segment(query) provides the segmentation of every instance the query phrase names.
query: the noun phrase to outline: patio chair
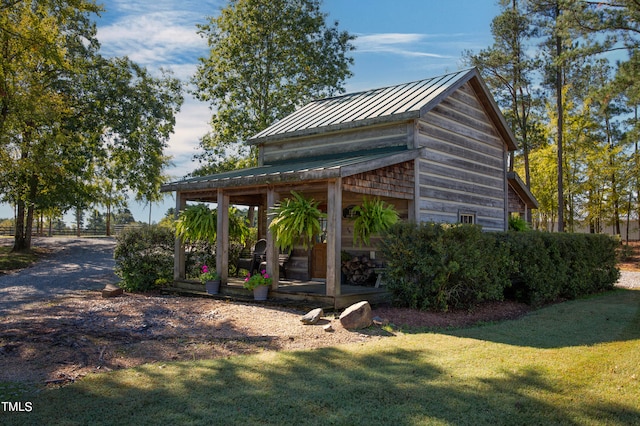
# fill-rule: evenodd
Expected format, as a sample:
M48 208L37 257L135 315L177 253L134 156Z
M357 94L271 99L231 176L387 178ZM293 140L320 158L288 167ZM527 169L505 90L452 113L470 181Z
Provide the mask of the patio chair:
M237 267L248 270L250 274L254 275L254 271L258 271L260 264L264 261L266 250L267 241L261 238L255 245L253 249L251 254L246 258L242 258L242 257L238 259Z

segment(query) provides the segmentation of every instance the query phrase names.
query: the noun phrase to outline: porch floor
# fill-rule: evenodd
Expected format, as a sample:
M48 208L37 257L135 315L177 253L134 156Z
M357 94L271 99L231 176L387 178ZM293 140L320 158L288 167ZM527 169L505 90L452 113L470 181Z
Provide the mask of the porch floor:
M385 304L390 302L390 295L386 289L366 286L341 285L341 294L335 297L326 295L326 283L321 281L280 280L278 290L269 290L269 300L274 303L283 302L287 304L295 303L308 307L321 307L325 309L341 309L363 300L367 301L373 305ZM220 287L219 295L208 295L196 281L187 281L175 282L170 286L165 287L166 291L195 294L214 297L239 299L245 301L253 300L250 292L243 287L244 278L229 277L228 284Z

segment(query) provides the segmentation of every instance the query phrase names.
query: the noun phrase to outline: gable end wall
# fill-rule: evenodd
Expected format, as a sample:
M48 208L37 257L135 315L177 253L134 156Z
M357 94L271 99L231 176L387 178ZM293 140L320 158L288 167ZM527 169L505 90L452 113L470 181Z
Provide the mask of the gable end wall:
M419 196L418 205L420 221L457 223L460 212L476 214L476 224L482 225L485 230L496 231L505 230L506 189L505 160L506 145L500 137L470 85L467 83L422 117L417 124L416 138L418 146L425 147L424 154L418 161Z

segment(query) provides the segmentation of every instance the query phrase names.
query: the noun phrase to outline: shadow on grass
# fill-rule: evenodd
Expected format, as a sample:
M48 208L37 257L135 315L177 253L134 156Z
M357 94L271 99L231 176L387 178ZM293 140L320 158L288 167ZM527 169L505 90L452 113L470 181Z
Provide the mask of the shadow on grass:
M589 345L610 342L640 339L640 291L617 289L607 293L549 306L530 313L524 317L516 320L462 329L440 331L441 333L459 337L465 337L518 346L541 348L556 348Z
M325 348L316 351L290 352L275 356L236 357L212 362L178 363L163 367L157 364L92 378L72 386L38 395L31 413L3 414L3 424L187 424L303 424L307 425L346 424L385 424L406 425L440 423L449 424L576 424L606 422L612 424L631 424L640 419L640 411L621 404L589 398L587 404L549 404L548 400L567 398L567 385L559 388L545 372L529 367L485 379L478 376L463 378L437 364L437 356L426 350L391 349L378 352L368 351L363 353L335 348Z

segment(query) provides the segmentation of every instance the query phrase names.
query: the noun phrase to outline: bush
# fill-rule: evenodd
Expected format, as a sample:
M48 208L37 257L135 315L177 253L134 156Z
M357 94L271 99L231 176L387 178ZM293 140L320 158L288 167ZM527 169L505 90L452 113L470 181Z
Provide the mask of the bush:
M387 287L393 296L394 304L424 310L446 310L450 308L468 308L484 300L502 300L505 287L509 285L507 269L509 264L508 251L504 244L500 244L494 234L483 233L479 227L466 225L443 225L431 223L414 224L400 223L392 226L381 242L381 250L387 262Z
M618 243L614 238L600 234L581 234L532 232L523 233L508 233L506 238L509 244L514 266L511 276L512 283L511 296L520 301L534 305L540 305L561 298L573 299L585 295L612 289L619 276L619 271L617 267L616 251Z
M117 243L114 253L116 263L115 272L122 280L118 285L128 291L148 291L160 283L169 281L173 279L174 249L175 236L170 228L153 225L126 229L117 236Z
M505 297L537 306L563 298L570 299L611 289L620 276L616 261L617 240L605 235L550 233L534 231L526 232L483 233L478 226L425 223L419 224L400 223L393 226L381 241L381 251L387 262L386 283L396 305L425 310L446 310L450 308L467 308L485 300L501 300Z

